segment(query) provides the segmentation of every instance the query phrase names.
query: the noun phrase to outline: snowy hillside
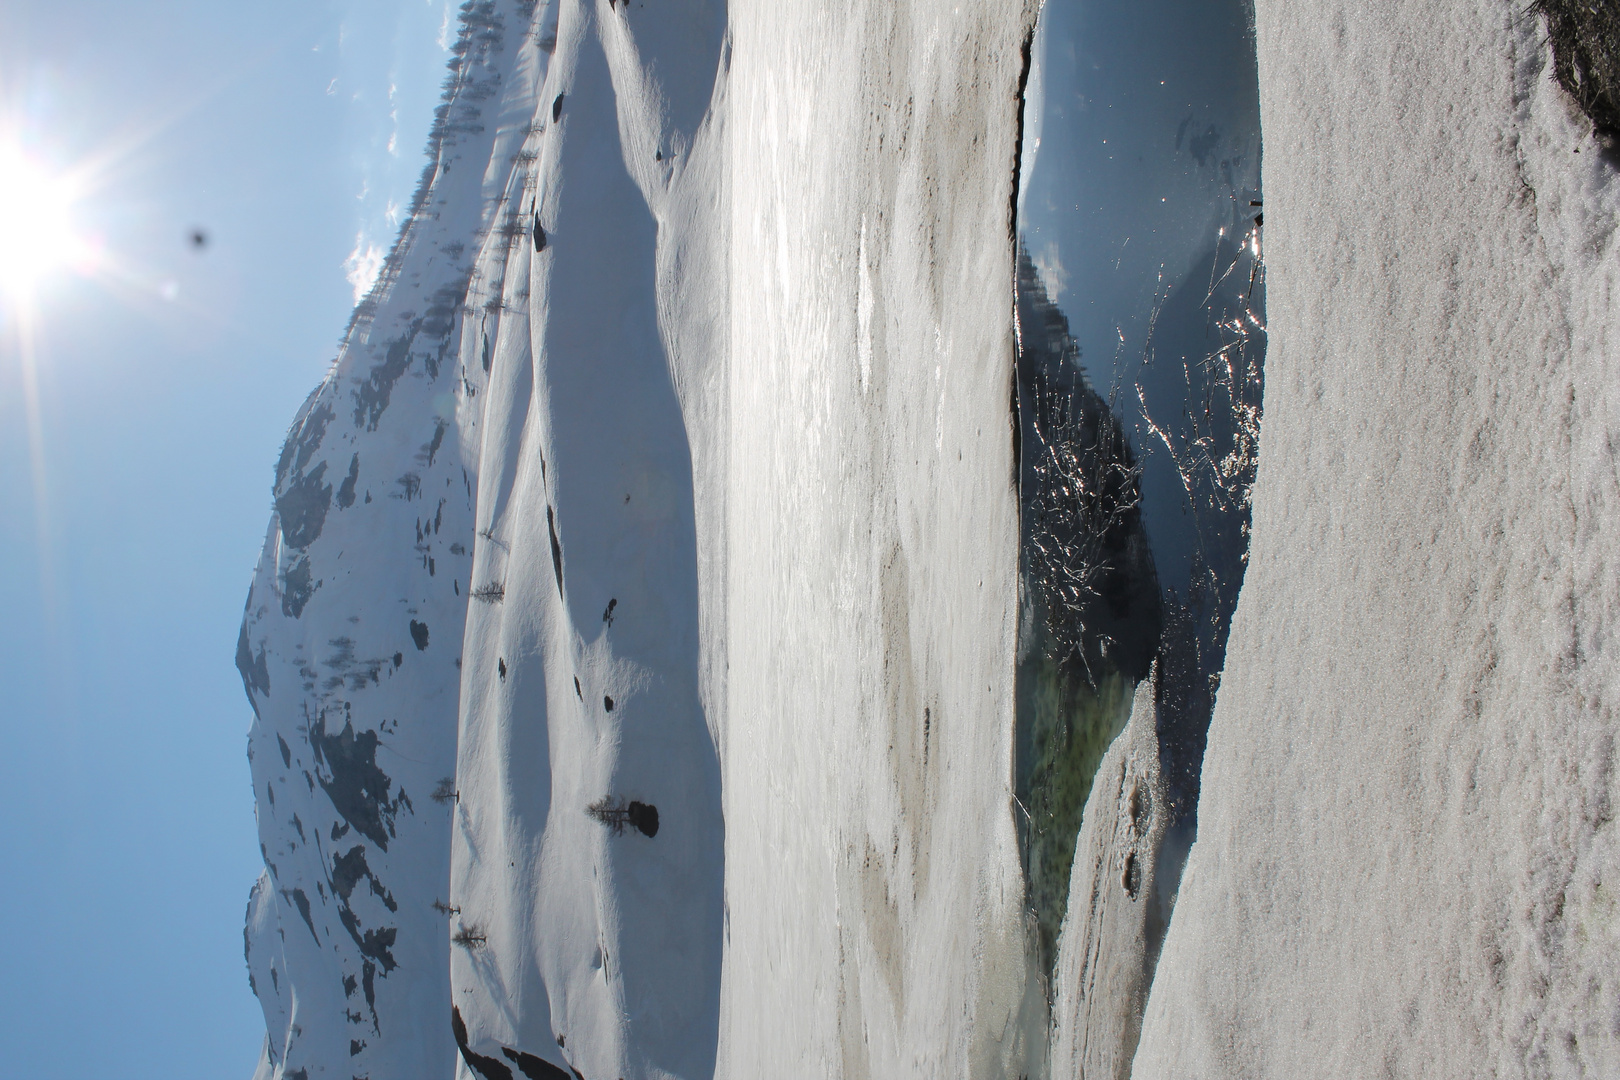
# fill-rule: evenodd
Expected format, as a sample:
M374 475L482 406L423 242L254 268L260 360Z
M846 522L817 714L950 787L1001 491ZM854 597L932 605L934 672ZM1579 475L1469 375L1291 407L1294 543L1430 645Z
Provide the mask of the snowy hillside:
M840 0L470 0L414 213L279 458L270 528L236 658L255 712L249 746L266 868L250 899L245 944L269 1032L257 1078L967 1077L1606 1074L1620 1069L1612 785L1617 587L1604 531L1617 516L1613 164L1554 80L1540 22L1503 0L1445 0L1415 10L1218 2Z
M700 692L698 579L692 453L658 299L672 287L658 254L686 239L678 211L718 132L704 125L724 37L722 13L701 3L673 10L560 3L555 10L557 45L541 89L532 183L532 241L509 269L504 296L513 313L495 340L483 436L474 599L467 621L451 882L458 931L477 935L451 957L451 989L469 1064L492 1080L507 1066L528 1054L596 1076L699 1076L713 1073L719 979L723 842L718 763Z
M468 8L415 210L373 293L357 312L335 365L299 413L276 467L275 514L248 601L236 659L256 715L248 743L265 868L249 899L246 945L249 970L269 1027L259 1077L449 1075L455 1048L445 1035L449 1001L446 917L451 811L433 798L438 781L455 773L458 673L473 557L478 422L487 378L480 341L492 313L475 306L489 279L501 280L521 161L514 161L532 113L533 69L545 62L530 33L530 4L490 2Z

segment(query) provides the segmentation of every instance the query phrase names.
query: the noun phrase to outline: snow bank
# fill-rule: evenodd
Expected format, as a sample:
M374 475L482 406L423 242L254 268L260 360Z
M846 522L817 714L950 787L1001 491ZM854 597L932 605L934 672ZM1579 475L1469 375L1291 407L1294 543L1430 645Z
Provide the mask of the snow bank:
M1620 597L1612 534L1620 509L1614 438L1620 418L1614 231L1620 188L1587 128L1552 82L1538 22L1501 0L1302 6L1259 0L1257 14L1264 133L1270 347L1252 547L1205 760L1198 829L1148 1007L1134 1075L1176 1077L1340 1075L1612 1075L1620 1070L1620 949L1613 877L1619 839L1611 810Z
M1128 1077L1153 968L1150 920L1158 913L1146 900L1155 893L1160 851L1171 816L1167 788L1161 776L1155 680L1151 677L1137 684L1130 720L1104 756L1088 798L1071 877L1068 906L1053 981L1051 1076Z

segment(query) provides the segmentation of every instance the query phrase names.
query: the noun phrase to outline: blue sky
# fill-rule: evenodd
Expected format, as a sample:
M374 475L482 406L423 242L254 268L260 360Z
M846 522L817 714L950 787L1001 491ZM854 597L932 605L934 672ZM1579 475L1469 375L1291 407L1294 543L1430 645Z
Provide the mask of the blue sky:
M232 662L243 601L269 516L271 468L288 422L332 359L368 257L385 253L418 174L455 10L446 0L295 0L274 4L164 0L129 2L0 0L0 113L37 156L62 169L97 161L94 188L77 210L80 227L100 237L116 273L54 275L34 303L37 409L26 390L15 300L0 302L0 849L0 1074L34 1079L251 1077L264 1027L243 970L241 926L249 888L260 867L244 741L251 716ZM210 238L200 251L187 240L194 228Z

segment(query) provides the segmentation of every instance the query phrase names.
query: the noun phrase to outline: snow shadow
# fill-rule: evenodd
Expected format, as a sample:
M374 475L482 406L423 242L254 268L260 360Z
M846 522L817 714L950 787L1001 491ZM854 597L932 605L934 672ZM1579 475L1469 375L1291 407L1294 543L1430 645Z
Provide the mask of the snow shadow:
M551 503L558 581L579 651L572 692L593 740L592 788L576 810L583 829L591 798L608 829L591 833L602 854L596 883L600 940L623 1008L625 1052L634 1069L691 1077L711 1076L717 1052L724 842L719 763L700 694L699 593L691 446L661 332L655 286L658 226L626 164L627 153L654 155L655 147L623 148L614 97L627 88L614 82L603 52L587 38L556 121L567 138L553 209L542 199L548 247L535 258L547 277L548 318L536 367L549 399ZM639 7L608 13L652 39Z

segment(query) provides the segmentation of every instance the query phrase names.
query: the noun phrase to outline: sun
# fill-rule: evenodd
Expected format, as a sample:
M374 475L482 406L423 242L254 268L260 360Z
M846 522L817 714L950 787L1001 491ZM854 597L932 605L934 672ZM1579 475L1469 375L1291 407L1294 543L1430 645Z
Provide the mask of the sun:
M16 146L0 143L0 291L16 301L32 297L47 279L66 268L85 266L93 252L76 227L76 205L80 196L77 182L68 174L53 174L46 166Z

